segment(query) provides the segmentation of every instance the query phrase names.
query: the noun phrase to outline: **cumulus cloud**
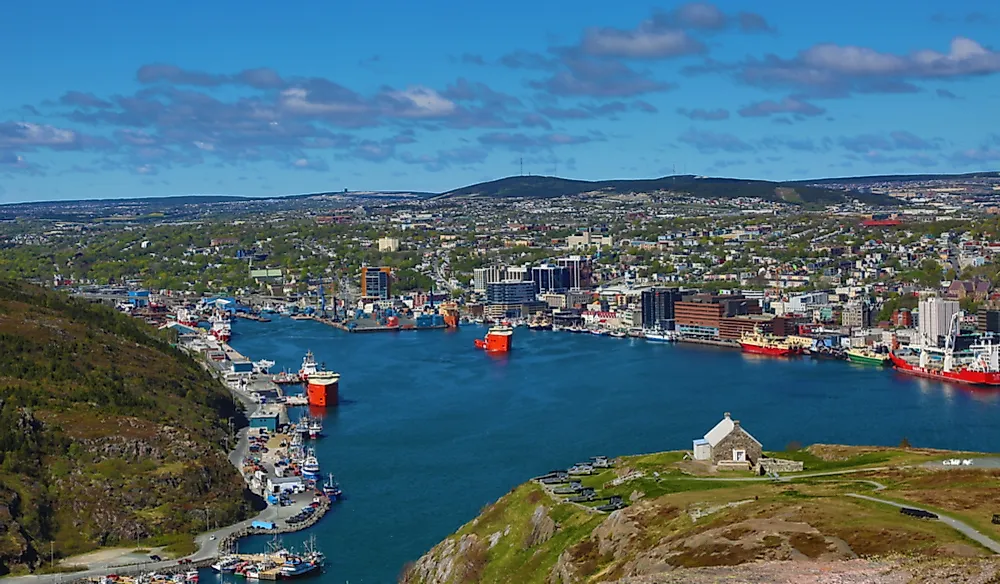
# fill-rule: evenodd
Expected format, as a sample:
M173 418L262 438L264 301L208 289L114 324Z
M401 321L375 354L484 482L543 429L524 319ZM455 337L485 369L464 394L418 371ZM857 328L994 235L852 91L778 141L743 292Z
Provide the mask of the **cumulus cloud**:
M565 54L562 60L564 67L546 79L529 81L530 86L558 96L618 97L629 97L672 89L674 85L654 80L644 72L638 72L619 60L609 60L571 54Z
M611 28L593 28L586 31L580 46L584 53L595 56L648 59L655 59L702 53L707 50L702 42L692 37L685 30L659 29L650 22L634 30L622 30Z
M738 137L732 134L726 133L718 133L691 128L679 136L678 140L694 147L700 152L708 154L715 153L720 151L731 152L735 153L753 151L754 147Z
M728 119L730 115L728 110L720 108L716 109L703 109L697 108L693 109L677 108L677 113L690 119L705 121L719 121Z
M779 101L767 100L750 104L738 110L739 115L743 117L764 117L779 114L791 114L803 116L815 116L823 114L826 110L805 101L791 97L787 97Z
M729 64L711 61L699 66L685 68L686 73L724 72L734 74L737 79L748 84L763 87L793 87L808 96L840 97L855 93L894 93L915 92L921 89L912 82L935 79L948 79L1000 73L1000 53L984 47L975 41L964 37L956 37L951 41L948 53L925 49L903 55L883 52L865 47L827 43L813 46L787 59L770 54L762 59L752 58L742 62Z
M170 64L157 63L142 66L137 70L136 79L142 84L164 83L193 86L212 87L229 84L244 85L260 89L273 89L285 86L285 82L274 70L267 68L258 68L244 70L234 75L216 74L199 71L189 70Z
M291 162L291 168L298 170L326 171L330 168L324 160L315 158L297 158Z
M657 109L649 103L639 100L629 103L615 100L602 103L585 103L571 108L547 107L540 108L538 112L549 118L561 120L573 120L592 119L606 117L617 120L617 115L631 111L636 111L646 113L657 113Z

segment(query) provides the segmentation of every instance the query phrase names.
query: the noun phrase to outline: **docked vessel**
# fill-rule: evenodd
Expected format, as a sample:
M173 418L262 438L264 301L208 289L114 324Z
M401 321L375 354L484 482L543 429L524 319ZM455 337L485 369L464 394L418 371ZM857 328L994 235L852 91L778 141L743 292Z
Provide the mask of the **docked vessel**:
M177 310L176 317L176 322L181 325L193 328L198 326L200 319L197 313L194 312L182 307Z
M231 327L228 319L220 316L213 316L210 320L211 323L210 334L220 341L223 342L228 342L231 338Z
M308 402L312 406L326 407L337 404L339 399L339 384L340 374L327 371L315 371L309 375L306 381Z
M315 439L319 438L322 434L323 427L322 422L319 418L314 418L310 420L308 427L308 434L311 439Z
M673 333L669 331L647 329L643 331L643 337L647 340L655 342L671 342L675 340Z
M443 317L444 324L449 328L457 328L459 325L460 315L457 303L450 301L441 303L438 310Z
M332 500L336 500L342 496L342 491L338 483L336 482L332 473L330 473L327 480L324 484L322 490L327 497Z
M221 558L215 563L211 565L211 568L217 572L222 573L233 573L242 560L238 557L234 556L226 556Z
M923 346L912 348L917 356L906 356L895 350L890 353L891 362L896 370L907 374L934 379L975 385L1000 386L1000 344L991 337L983 338L976 343L963 350L956 350L955 345L963 312L959 311L952 318L943 348L929 345L925 339Z
M313 450L309 449L308 453L302 465L302 477L308 479L319 480L321 471L320 466Z
M739 342L743 351L747 353L774 356L786 356L795 355L801 353L800 347L794 347L785 341L776 337L769 335L763 335L758 331L751 333L744 332Z
M512 347L512 341L513 329L509 326L504 325L491 327L483 339L475 339L475 347L489 352L509 352Z
M318 371L317 363L311 350L309 350L303 359L299 374L300 380L307 381L310 375Z
M553 326L552 321L544 317L536 316L527 322L527 327L532 330L552 330Z
M880 353L876 352L871 349L867 348L851 349L847 350L846 353L848 360L854 363L882 366L890 365L890 359L888 354Z

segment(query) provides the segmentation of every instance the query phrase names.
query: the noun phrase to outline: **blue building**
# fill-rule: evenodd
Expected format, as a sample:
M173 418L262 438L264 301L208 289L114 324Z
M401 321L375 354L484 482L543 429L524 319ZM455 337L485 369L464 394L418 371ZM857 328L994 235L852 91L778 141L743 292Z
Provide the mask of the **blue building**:
M148 290L129 290L128 295L129 303L133 305L134 307L139 308L147 307L149 304L149 297L150 295Z
M279 418L279 414L276 412L262 412L260 413L256 413L250 416L250 428L265 428L269 431L276 431L278 426Z
M487 284L486 296L488 304L529 304L535 302L537 295L535 282L529 281L506 281Z

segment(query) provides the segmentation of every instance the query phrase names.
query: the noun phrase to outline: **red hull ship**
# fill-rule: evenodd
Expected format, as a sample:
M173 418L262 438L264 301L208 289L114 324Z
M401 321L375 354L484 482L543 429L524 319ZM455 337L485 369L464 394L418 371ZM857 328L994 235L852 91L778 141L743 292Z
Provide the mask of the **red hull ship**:
M496 326L489 329L484 339L476 339L475 344L476 348L491 352L505 353L510 351L512 347L512 341L513 329L508 326Z
M339 400L339 382L340 374L326 371L318 371L310 375L307 381L307 392L308 402L310 406L321 407L336 405Z
M890 352L890 360L896 370L908 374L933 379L973 385L990 386L1000 386L1000 345L988 337L962 351L956 351L956 342L964 312L960 311L952 316L943 349L926 342L919 348L917 362L906 359L895 351Z
M801 354L801 349L790 345L785 341L773 337L765 336L757 332L753 333L744 333L741 338L740 343L742 350L746 353L780 357Z
M976 370L965 367L951 370L923 367L908 361L894 353L890 353L890 357L893 367L898 371L908 374L933 379L974 385L995 386L1000 386L1000 371Z

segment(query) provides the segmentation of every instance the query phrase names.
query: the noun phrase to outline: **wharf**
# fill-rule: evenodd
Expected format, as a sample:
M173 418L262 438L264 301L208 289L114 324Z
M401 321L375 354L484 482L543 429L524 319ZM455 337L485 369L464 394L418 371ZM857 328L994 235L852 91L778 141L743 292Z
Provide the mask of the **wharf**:
M717 346L720 347L740 349L741 347L739 343L735 341L720 341L704 339L700 339L680 337L677 342L696 344Z
M219 548L221 554L229 554L236 553L239 539L243 537L258 535L275 535L291 533L303 530L313 526L327 513L331 506L331 501L326 497L319 497L319 508L304 521L294 525L284 524L278 525L276 521L274 529L265 529L251 526L245 527L233 532L220 541Z
M242 318L248 320L260 322L270 322L271 319L262 316L258 314L249 313L243 312L236 312L235 315L238 318Z

